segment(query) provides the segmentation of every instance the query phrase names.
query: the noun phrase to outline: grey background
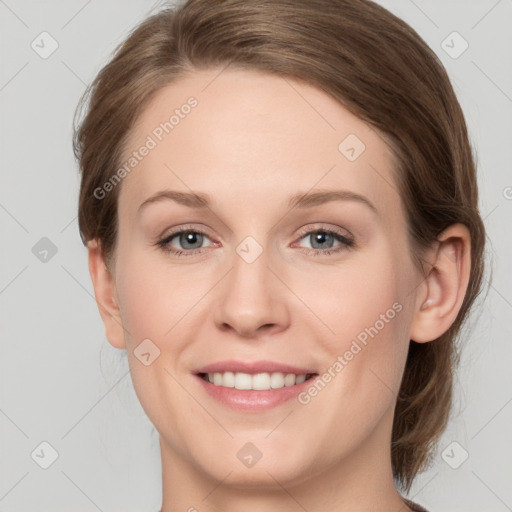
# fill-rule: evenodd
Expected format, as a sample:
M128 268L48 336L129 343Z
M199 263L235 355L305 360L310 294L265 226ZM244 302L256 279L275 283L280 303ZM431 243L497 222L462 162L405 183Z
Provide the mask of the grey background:
M0 370L0 511L156 511L161 504L161 470L157 434L139 404L130 380L125 352L112 348L105 337L88 272L86 252L79 238L76 214L79 178L71 147L72 119L79 96L130 29L161 5L141 0L99 2L95 0L52 1L0 0L0 100L1 160L0 219L2 230L2 262L0 266L1 345ZM511 330L512 296L510 219L512 211L512 137L512 0L413 0L380 0L380 3L412 25L440 57L447 68L463 108L478 156L481 208L491 243L488 256L495 270L491 289L466 332L464 355L456 380L456 406L432 468L418 478L409 496L432 511L500 512L512 509L512 413ZM44 60L30 45L45 30L59 43L56 51ZM446 38L456 30L470 45L457 59L442 49L449 45L453 54L461 49L462 40ZM51 454L44 440L54 448L59 456L47 470L40 467Z

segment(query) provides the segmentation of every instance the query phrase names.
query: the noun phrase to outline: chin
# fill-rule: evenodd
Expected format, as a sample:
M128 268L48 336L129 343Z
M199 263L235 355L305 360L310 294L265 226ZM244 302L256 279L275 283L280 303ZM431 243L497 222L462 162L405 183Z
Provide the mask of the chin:
M280 485L298 484L310 478L312 473L314 462L307 464L307 454L302 450L295 448L292 452L283 449L283 445L272 448L269 444L260 450L254 444L249 441L245 443L237 441L235 450L220 450L211 456L215 462L205 467L204 460L198 460L197 464L201 466L203 471L208 473L213 480L220 481L226 480L224 484L237 489L281 489Z

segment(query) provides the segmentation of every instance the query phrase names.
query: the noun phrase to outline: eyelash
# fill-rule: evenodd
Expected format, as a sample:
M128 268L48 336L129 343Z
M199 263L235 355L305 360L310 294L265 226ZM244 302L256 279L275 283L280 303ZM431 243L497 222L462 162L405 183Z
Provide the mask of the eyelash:
M330 255L334 253L338 253L344 250L353 248L356 245L354 240L343 235L335 229L325 228L311 229L301 232L299 239L301 240L308 235L315 233L324 233L334 236L341 244L336 248L323 250L319 249L302 248L308 254L315 256L323 256ZM190 227L185 226L167 235L164 239L158 241L156 244L163 252L173 254L178 257L185 257L194 255L203 252L203 248L191 250L179 250L169 247L170 242L177 236L183 233L189 233L200 234L209 237L206 233L200 230Z

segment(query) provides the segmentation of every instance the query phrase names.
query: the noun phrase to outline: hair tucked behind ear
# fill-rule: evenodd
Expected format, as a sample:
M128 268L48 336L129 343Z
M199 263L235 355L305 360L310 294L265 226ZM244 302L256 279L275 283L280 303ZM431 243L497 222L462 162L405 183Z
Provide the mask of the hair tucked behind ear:
M390 145L397 160L396 179L407 216L411 254L420 265L422 253L448 225L460 222L468 227L471 237L471 272L468 290L456 321L445 334L433 342L420 344L411 342L406 366L396 406L392 436L391 455L394 475L399 486L408 491L417 473L428 466L439 437L446 426L451 408L453 372L458 362L456 337L481 287L485 236L484 226L479 214L476 172L464 117L446 72L435 54L411 27L380 6L368 0L191 0L175 8L167 8L142 22L117 49L112 59L100 72L83 97L82 108L88 100L86 115L75 133L74 146L82 174L79 202L79 226L83 242L98 237L108 261L115 255L118 187L100 200L93 193L117 171L126 138L137 117L159 89L195 69L230 66L259 70L299 80L318 87L377 130Z

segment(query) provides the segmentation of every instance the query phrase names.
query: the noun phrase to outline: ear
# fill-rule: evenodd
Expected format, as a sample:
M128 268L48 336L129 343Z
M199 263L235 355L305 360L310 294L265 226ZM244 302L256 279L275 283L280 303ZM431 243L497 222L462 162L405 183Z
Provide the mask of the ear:
M104 255L100 245L95 238L88 243L88 254L89 270L93 284L95 296L99 311L105 327L106 336L111 345L119 349L126 349L124 333L120 312L116 299L115 290L115 280L105 263Z
M438 236L437 249L433 251L434 255L430 270L427 276L418 288L415 314L411 326L410 339L419 343L423 343L437 339L448 330L455 320L463 302L469 281L471 261L470 247L470 234L466 226L462 224L452 224Z

